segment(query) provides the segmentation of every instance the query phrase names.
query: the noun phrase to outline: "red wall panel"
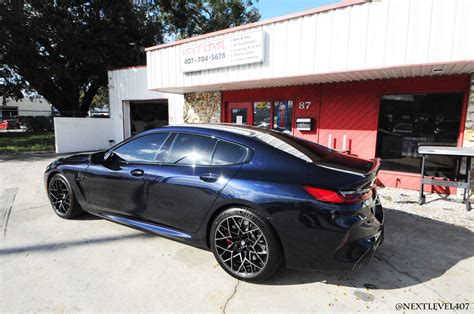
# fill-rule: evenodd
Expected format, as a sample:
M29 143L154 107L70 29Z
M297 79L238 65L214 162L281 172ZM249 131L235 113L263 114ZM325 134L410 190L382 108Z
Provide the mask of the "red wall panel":
M420 186L420 174L394 172L381 170L378 174L378 181L385 186L392 187L407 188L405 189L419 190ZM456 192L456 188L452 187L433 186L426 184L424 186L424 191L429 193L452 194Z
M373 158L375 155L376 137L378 117L378 109L377 86L366 82L357 82L353 83L327 84L322 85L322 96L320 114L320 131L319 142L324 145L328 146L328 142L330 135L332 138L332 148L341 149L344 135L346 136L346 149L350 149L350 153L358 156L362 158Z

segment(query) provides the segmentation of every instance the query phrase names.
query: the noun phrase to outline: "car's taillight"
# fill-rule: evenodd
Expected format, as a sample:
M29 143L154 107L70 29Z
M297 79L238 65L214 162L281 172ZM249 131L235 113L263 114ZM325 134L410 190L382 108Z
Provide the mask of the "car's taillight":
M344 204L345 203L352 204L360 202L367 200L372 197L372 189L368 189L368 190L362 192L352 191L343 191L341 192L345 200Z
M367 189L369 190L363 192L349 191L342 191L340 192L327 189L313 187L311 186L304 186L304 189L314 198L319 201L328 203L343 204L353 204L364 201L368 199L372 196L372 189Z
M318 188L310 186L304 186L304 188L311 196L317 200L322 202L333 203L341 204L344 203L344 198L342 195L335 191L321 188Z

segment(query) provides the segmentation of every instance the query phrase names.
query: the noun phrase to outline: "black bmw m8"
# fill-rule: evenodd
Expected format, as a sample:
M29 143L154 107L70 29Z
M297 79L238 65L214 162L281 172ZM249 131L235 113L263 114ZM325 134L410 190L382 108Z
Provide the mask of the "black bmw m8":
M224 270L236 278L247 281L258 282L269 278L281 266L298 269L354 269L369 257L384 239L384 213L377 194L376 178L380 163L380 159L366 160L357 158L281 132L250 127L225 125L188 125L184 126L170 126L147 131L124 141L108 150L89 154L80 154L56 160L47 167L44 178L48 195L55 213L62 218L71 219L87 212L118 223L211 250Z

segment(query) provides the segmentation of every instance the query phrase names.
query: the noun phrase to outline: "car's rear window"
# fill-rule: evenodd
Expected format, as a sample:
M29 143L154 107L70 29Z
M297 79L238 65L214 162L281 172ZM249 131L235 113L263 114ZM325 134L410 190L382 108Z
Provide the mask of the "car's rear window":
M219 141L216 146L214 155L212 161L212 165L225 165L243 163L248 153L248 149L242 146L235 144L223 141Z
M256 132L255 137L269 145L270 145L284 152L292 155L308 162L315 162L325 158L330 154L334 152L333 150L325 147L316 143L295 137L288 134L276 132Z

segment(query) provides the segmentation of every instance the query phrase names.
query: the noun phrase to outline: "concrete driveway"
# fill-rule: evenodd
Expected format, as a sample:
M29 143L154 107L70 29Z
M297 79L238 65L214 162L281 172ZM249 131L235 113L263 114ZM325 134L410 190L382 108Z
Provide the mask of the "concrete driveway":
M51 209L46 196L42 179L44 168L56 157L39 155L16 158L0 158L0 208L2 220L0 247L0 312L19 311L185 311L240 312L372 311L376 312L385 311L396 312L397 303L471 303L469 310L472 314L474 291L474 240L472 230L473 215L464 212L462 205L455 206L448 215L461 215L468 224L464 226L447 223L389 208L386 211L386 239L368 265L354 272L309 272L284 270L271 280L259 285L240 282L227 275L218 265L211 253L162 238L144 233L88 215L80 219L69 221L58 218ZM427 205L436 210L443 210L445 200Z

